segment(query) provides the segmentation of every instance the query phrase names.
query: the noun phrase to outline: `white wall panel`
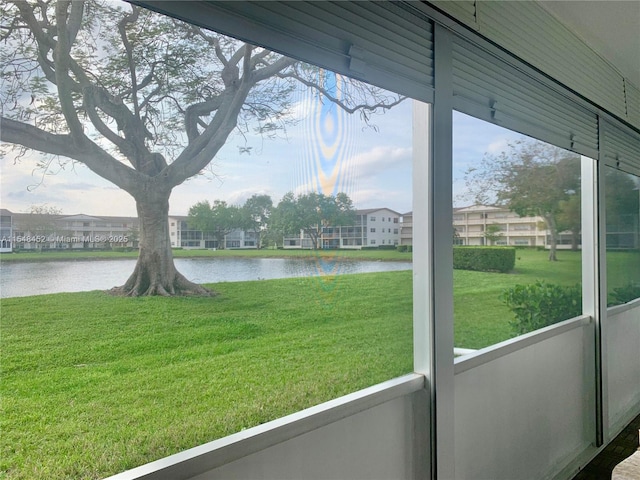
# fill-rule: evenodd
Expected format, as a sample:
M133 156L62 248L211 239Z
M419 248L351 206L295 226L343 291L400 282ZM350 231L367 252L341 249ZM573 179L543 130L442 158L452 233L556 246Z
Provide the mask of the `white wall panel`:
M193 480L210 480L217 479L236 480L259 479L286 480L345 480L374 480L413 479L412 440L413 436L412 415L412 396L404 396L381 405L248 456L197 476Z
M388 381L282 418L237 433L110 477L109 480L136 480L275 479L335 479L374 480L427 478L429 469L429 396L425 387L425 377L412 374Z
M610 308L607 315L608 367L608 392L609 420L613 436L640 412L640 300L636 300L630 305L619 306Z
M455 468L457 480L496 480L541 479L555 475L589 452L595 437L594 414L595 380L594 337L594 324L573 320L566 323L571 329L529 345L522 345L523 339L515 339L480 351L458 362L455 380ZM465 362L481 363L469 369L462 368ZM486 363L478 362L483 356L489 358ZM537 333L526 338L534 339Z

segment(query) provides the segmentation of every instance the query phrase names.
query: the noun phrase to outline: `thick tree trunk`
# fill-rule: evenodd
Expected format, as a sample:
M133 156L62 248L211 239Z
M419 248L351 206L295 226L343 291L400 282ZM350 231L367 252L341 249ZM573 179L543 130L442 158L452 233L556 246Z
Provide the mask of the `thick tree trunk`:
M549 261L557 261L556 250L557 252L557 228L555 218L551 215L544 217L548 227L550 234L550 241L549 246L550 244L549 257Z
M162 195L161 198L137 200L136 203L140 225L139 254L135 270L124 285L110 290L114 295L137 296L147 296L160 295L164 296L191 295L212 296L213 292L188 280L175 269L171 247L168 219L169 204L168 199L169 195Z

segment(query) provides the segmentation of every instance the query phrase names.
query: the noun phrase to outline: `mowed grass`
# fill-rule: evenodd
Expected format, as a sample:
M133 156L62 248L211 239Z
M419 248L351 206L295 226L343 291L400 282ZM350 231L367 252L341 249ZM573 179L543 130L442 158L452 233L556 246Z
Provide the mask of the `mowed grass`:
M0 479L95 479L119 472L412 371L412 271L215 284L210 286L220 294L213 298L120 298L94 292L3 299L1 304L0 347L2 373L0 415ZM545 252L518 250L515 272L504 274L454 270L455 346L469 348L482 348L514 336L509 324L512 315L499 299L502 292L513 285L541 280L569 285L580 282L580 252L559 252L559 263L547 262ZM612 252L608 257L610 287L640 280L639 253Z
M213 286L220 295L214 298L115 298L99 292L50 295L2 300L2 393L0 470L7 479L94 479L113 474L412 371L411 271L221 284Z
M454 270L454 339L456 347L478 349L512 338L514 334L509 322L512 318L511 312L501 300L502 293L507 289L517 284L531 283L540 280L565 285L572 285L581 281L581 252L562 251L558 252L558 262L547 261L548 252L524 249L516 252L516 269L509 273L490 273L458 270Z
M500 297L505 290L517 284L533 283L537 280L567 286L581 283L582 267L582 253L563 250L557 252L558 262L547 261L548 252L528 249L516 250L516 266L513 272L504 274L454 270L454 341L456 347L478 349L512 338L514 333L509 323L513 316ZM640 283L640 251L623 252L607 252L607 286L609 291L632 282Z

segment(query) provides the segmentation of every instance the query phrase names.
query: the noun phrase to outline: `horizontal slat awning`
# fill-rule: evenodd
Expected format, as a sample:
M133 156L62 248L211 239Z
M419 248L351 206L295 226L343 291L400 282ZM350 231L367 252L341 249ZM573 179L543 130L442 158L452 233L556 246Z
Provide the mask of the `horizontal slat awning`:
M598 159L598 120L596 114L584 108L504 61L461 37L455 36L453 44L454 108L468 114L522 133L569 150Z
M360 1L356 2L332 1L222 1L192 2L170 1L141 1L136 3L152 9L216 31L334 71L423 101L431 102L433 98L433 26L431 21L408 10L399 2Z

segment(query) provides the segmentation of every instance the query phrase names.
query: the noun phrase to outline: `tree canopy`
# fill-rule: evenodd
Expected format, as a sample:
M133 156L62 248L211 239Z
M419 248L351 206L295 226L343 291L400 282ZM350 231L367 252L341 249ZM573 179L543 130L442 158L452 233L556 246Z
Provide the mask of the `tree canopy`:
M254 232L258 237L260 242L258 246L261 247L262 245L264 235L260 235L268 231L272 212L274 207L273 202L270 196L265 194L254 194L248 199L247 199L242 208L245 219L246 228Z
M323 228L330 226L352 225L355 220L355 212L352 201L345 193L341 192L334 196L325 195L312 192L296 196L291 192L287 192L279 203L275 211L275 223L274 228L286 235L295 235L303 232L311 238L315 250L320 248L319 242Z
M191 228L213 235L217 242L218 248L225 248L224 237L236 229L244 229L248 228L247 217L239 206L229 205L224 201L216 200L211 204L207 200L196 203L189 210L189 215L188 223Z
M290 121L291 93L298 88L312 88L320 97L351 113L359 111L366 122L370 113L384 111L403 100L362 82L343 79L340 98L331 94L332 89L324 85L320 69L255 46L163 16L134 5L97 0L68 0L27 2L23 0L9 0L0 4L2 21L0 63L2 77L0 139L17 150L16 159L30 149L45 154L38 166L46 170L55 162L79 162L134 197L140 221L140 251L136 269L124 285L113 292L128 295L208 294L208 290L185 279L174 267L167 224L170 193L174 187L205 170L231 136L251 134L274 136Z
M558 232L558 218L564 205L573 197L579 194L580 186L580 157L570 152L545 143L533 140L511 143L506 150L496 155L486 154L479 166L469 169L466 173L466 180L469 191L478 203L483 204L495 203L508 208L521 216L539 216L543 218L549 232L550 246L549 260L555 261ZM574 220L566 218L568 225Z

